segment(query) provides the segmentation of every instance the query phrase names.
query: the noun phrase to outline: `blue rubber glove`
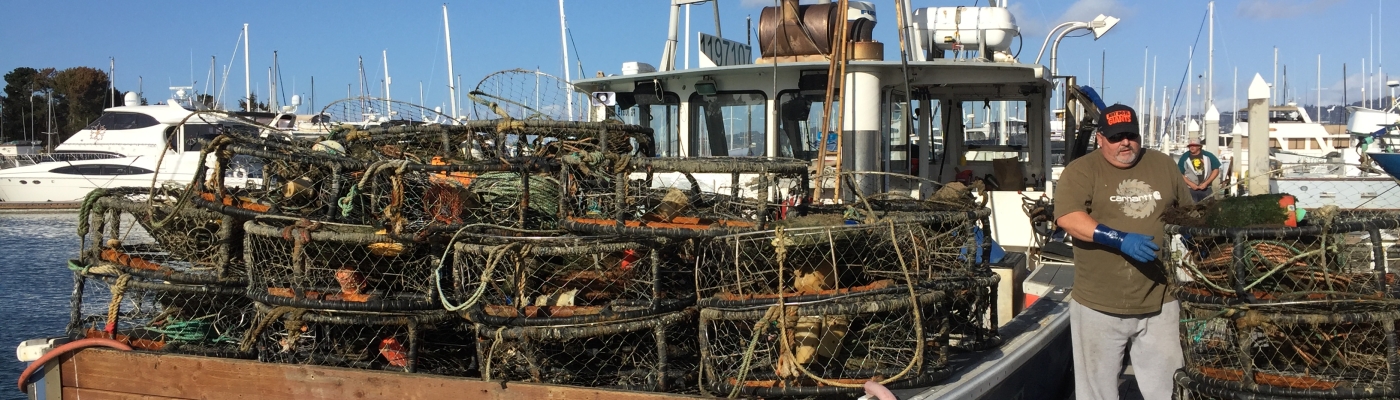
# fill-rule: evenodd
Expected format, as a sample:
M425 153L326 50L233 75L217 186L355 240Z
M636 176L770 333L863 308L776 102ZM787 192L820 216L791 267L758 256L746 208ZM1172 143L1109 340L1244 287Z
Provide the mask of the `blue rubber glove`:
M1115 248L1136 261L1144 263L1152 261L1158 257L1156 253L1159 248L1153 241L1153 237L1140 234L1125 232L1110 228L1100 223L1095 229L1093 237L1095 243Z

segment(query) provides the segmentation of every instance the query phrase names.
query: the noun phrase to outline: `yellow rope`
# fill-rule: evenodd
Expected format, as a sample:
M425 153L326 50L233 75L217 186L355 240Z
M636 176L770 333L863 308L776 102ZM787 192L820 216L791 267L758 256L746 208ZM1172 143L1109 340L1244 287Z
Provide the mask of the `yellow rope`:
M106 322L105 331L110 334L115 334L116 330L116 324L121 302L124 296L124 293L131 277L129 274L121 274L111 287L112 296L108 306L108 314Z

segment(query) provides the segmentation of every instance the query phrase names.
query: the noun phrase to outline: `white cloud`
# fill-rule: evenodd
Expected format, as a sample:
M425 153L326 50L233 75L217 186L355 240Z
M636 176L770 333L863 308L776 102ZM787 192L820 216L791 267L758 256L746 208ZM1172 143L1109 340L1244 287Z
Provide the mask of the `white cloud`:
M1296 17L1320 12L1340 2L1340 0L1313 0L1305 2L1297 0L1243 0L1237 8L1237 14L1242 17L1252 19L1262 20L1283 19Z

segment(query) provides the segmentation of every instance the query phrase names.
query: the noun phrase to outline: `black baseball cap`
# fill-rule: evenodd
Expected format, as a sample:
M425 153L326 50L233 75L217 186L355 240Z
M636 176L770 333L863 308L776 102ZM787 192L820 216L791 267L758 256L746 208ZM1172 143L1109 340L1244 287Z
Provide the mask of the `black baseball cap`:
M1098 119L1099 129L1099 133L1106 138L1136 137L1140 138L1139 121L1136 112L1132 107L1121 104L1115 104L1104 109Z

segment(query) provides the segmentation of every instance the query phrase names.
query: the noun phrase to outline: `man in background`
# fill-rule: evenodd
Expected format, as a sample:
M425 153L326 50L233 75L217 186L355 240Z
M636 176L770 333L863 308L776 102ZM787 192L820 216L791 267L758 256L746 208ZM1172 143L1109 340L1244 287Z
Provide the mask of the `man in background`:
M1199 202L1209 196L1212 192L1211 184L1219 175L1220 162L1215 155L1202 149L1202 145L1199 139L1193 138L1188 145L1188 152L1182 155L1178 161L1178 166L1184 180L1191 191L1191 195L1194 201Z

